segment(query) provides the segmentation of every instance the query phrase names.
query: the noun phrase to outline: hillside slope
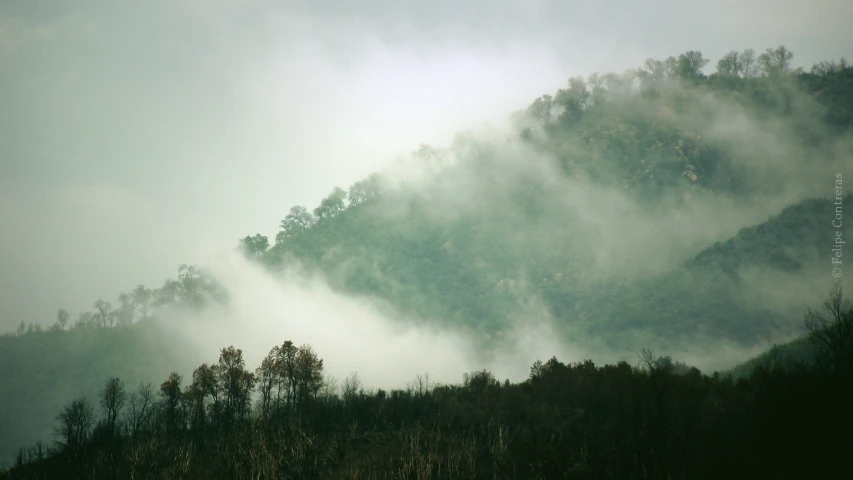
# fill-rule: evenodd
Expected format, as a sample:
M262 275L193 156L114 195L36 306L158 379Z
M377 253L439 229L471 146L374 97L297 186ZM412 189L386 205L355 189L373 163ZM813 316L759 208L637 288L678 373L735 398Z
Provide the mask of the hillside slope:
M853 68L844 66L817 72L747 78L724 77L657 78L641 69L628 79L611 75L570 80L567 88L540 98L515 117L515 129L505 136L461 134L449 148L421 147L413 156L416 174L374 176L345 191L337 189L312 212L305 208L291 210L272 249L261 235L244 239L243 246L271 271L295 266L321 274L337 291L383 299L405 320L435 324L470 334L485 351L510 342L529 325L550 324L557 338L596 360L634 359L638 349L649 348L704 367L732 366L759 349L800 335L803 309L820 301L831 282L829 256L834 208L830 200L835 173L849 168ZM70 398L93 395L109 377L118 375L130 386L142 381L162 382L171 370L195 367L182 340L152 320L113 328L78 327L71 330L0 337L0 364L6 366L0 388L0 459L19 446L49 439L54 415ZM179 279L147 293L159 302L196 305L207 280L192 267L181 266Z
M569 79L568 88L541 97L515 117L515 130L509 137L463 134L447 150L423 145L412 156L419 174L367 180L330 194L317 209L287 216L274 246L262 254L261 261L273 270L290 265L321 271L341 291L382 297L409 317L475 332L486 348L500 342L508 330L530 321L553 323L566 340L586 344L586 351L622 355L645 346L682 353L707 340L721 340L736 347L784 341L801 332L802 309L818 300L829 284L829 243L834 239L832 194L836 174L849 164L851 95L845 89L853 74L847 65L824 64L811 73L743 78L716 76L689 78L658 77L640 68L633 77L611 75ZM791 286L799 293L778 294Z

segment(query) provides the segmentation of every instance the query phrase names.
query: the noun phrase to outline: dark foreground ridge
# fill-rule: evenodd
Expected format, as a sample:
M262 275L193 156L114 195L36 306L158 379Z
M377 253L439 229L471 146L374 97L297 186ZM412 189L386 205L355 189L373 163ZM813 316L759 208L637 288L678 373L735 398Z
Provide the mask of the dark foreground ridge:
M487 370L465 374L461 385L435 385L420 376L404 390L364 390L354 374L339 386L323 381L323 362L309 346L298 347L289 341L273 348L255 372L247 371L240 349L222 348L218 364L200 366L186 382L175 372L156 391L149 383L131 391L117 378L107 382L98 395L101 416L96 417L94 404L85 397L69 402L56 417L56 445L21 449L15 467L0 476L5 478L460 478L577 478L602 479L837 478L848 469L846 451L853 420L848 401L853 390L853 305L843 300L839 284L821 310L805 315L816 357L808 365L758 366L750 378L702 374L696 369L644 349L635 368L625 362L597 367L592 361L565 365L555 358L532 365L528 379L520 383L500 382Z

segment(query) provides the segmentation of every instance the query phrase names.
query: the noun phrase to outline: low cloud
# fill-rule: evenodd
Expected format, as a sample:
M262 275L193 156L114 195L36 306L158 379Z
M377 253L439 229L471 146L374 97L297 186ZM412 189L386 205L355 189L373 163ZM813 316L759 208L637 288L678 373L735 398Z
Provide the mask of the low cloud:
M459 383L463 373L486 368L502 379L524 380L533 361L557 355L561 360L581 358L557 340L545 317L519 323L515 330L506 332L506 338L513 339L492 352L478 351L472 338L459 331L429 327L420 321L404 318L379 299L346 295L332 290L322 276L292 268L273 274L233 253L221 253L211 257L207 267L229 292L228 305L210 307L199 313L163 312L164 322L183 336L203 361L215 362L220 348L230 345L243 349L248 368L255 369L271 348L289 339L298 345L310 344L324 361L326 372L339 380L356 371L367 387L402 388L419 374L428 373L431 380L446 383Z

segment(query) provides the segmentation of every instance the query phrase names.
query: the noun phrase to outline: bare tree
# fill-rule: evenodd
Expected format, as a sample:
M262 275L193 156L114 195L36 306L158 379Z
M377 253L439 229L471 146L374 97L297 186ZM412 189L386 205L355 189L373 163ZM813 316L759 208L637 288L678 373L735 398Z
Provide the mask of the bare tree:
M94 422L94 409L90 402L85 397L73 401L66 405L61 412L56 418L60 424L55 429L55 433L59 438L58 443L66 449L74 448L83 444L88 437Z
M116 432L116 425L118 418L124 407L127 399L127 395L125 391L124 383L119 378L111 378L105 385L100 395L100 404L106 415L105 419L108 432L112 437Z
M412 382L407 384L407 390L416 396L423 396L430 392L434 386L430 381L428 372L423 374L424 375L418 374Z
M843 290L840 282L834 285L829 294L829 298L824 303L821 311L808 310L805 316L805 323L809 333L809 338L818 350L818 362L823 366L838 372L853 372L853 307L849 301L843 298Z
M337 396L339 389L339 382L334 376L330 375L326 375L321 388L318 394L319 397L327 400L331 400Z
M655 361L654 350L647 348L643 348L638 355L639 362L638 364L638 368L646 370L650 372L655 369Z
M153 412L154 396L154 386L150 383L140 384L137 389L129 393L127 397L127 408L124 414L124 424L127 431L132 435L136 435L146 430L149 425Z
M352 372L343 382L341 388L341 392L343 400L348 403L353 402L362 388L362 384L356 372Z
M259 405L261 414L265 416L270 414L274 405L273 400L273 389L277 382L278 378L276 361L275 348L262 361L261 366L256 369L255 375L258 385L258 391L260 394Z

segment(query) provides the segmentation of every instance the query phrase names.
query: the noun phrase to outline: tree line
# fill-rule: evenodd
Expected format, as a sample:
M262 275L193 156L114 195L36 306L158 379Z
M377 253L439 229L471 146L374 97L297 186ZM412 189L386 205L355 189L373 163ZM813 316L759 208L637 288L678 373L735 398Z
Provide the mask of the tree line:
M171 306L201 308L210 301L223 301L226 297L225 291L208 272L201 268L191 265L181 264L178 269L177 279L167 279L160 288L151 289L140 284L129 292L120 292L116 305L101 298L94 302L91 310L79 313L76 321L72 321L70 312L63 308L57 309L56 320L47 330L52 331L61 331L71 328L104 328L130 325L136 321L148 319L154 310ZM17 336L46 330L38 323L31 322L28 324L22 321L15 332Z
M312 211L301 205L292 206L289 212L279 224L280 231L275 238L276 244L282 244L306 231L319 222L336 217L348 209L378 197L384 192L384 182L381 175L374 173L365 179L355 183L346 191L339 187L335 187L329 195L321 200L320 204ZM240 251L249 258L261 257L270 247L269 239L259 233L253 236L247 236L240 240L239 245Z
M747 49L740 52L732 50L719 59L712 74L706 75L703 70L710 61L699 51L688 51L676 56L671 56L664 60L648 58L641 67L627 70L622 73L593 74L587 77L573 77L568 80L568 88L561 88L553 95L544 95L536 99L524 112L526 117L540 124L559 123L565 125L577 124L587 109L604 106L615 98L638 92L644 97L652 99L659 97L661 90L669 87L705 85L725 89L738 89L748 81L759 79L774 81L807 75L825 76L840 72L851 67L844 57L838 61L824 61L814 64L808 73L801 68L792 69L791 64L794 54L782 44L757 55L753 49Z
M620 73L593 74L586 77L571 77L566 88L561 88L553 95L547 94L539 97L523 111L515 116L523 138L530 134L530 123L541 126L558 125L565 127L578 124L589 110L604 107L618 97L637 93L647 98L658 98L662 89L682 85L707 85L724 89L737 89L750 80L777 81L786 78L806 76L825 76L843 71L851 67L845 59L838 61L824 61L814 64L809 72L790 66L795 55L783 44L758 54L752 49L728 52L717 61L714 73L706 75L703 69L711 62L699 51L689 51L661 60L649 58L640 67ZM375 174L352 185L348 191L336 186L313 211L301 205L293 205L279 225L280 230L275 237L275 245L286 245L288 240L298 236L320 222L336 217L348 209L379 196L385 191L385 182L380 175ZM249 258L259 257L272 247L268 237L258 233L240 239L239 248ZM428 145L421 145L412 155L429 168L440 168L445 152ZM471 142L462 135L454 146L455 150L470 150ZM695 174L689 171L687 176L695 178Z
M838 284L820 310L807 312L805 322L819 358L813 365L761 367L749 378L734 379L724 374L703 375L701 371L644 349L634 367L625 362L597 367L592 361L564 364L555 358L532 365L528 379L519 383L501 382L486 370L465 374L460 385L439 385L420 375L405 388L388 391L364 389L355 373L340 384L324 374L323 362L310 346L286 341L272 349L255 371L247 370L241 349L223 347L217 363L200 365L186 382L175 372L157 388L145 383L130 391L119 378L109 378L93 403L83 397L69 402L56 417L56 443L21 449L15 466L1 475L5 478L632 478L836 478L847 469L845 451L853 418L848 403L853 387L853 308Z

